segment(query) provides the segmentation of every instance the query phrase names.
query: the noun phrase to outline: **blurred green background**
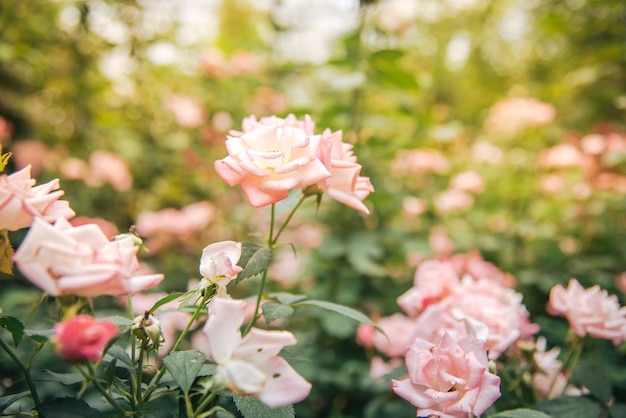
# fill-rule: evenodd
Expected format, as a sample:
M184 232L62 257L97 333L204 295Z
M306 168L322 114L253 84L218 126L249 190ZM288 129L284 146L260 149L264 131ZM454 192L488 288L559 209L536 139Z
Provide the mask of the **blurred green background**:
M125 232L144 212L177 209L206 200L212 208L210 219L184 233L163 231L147 238L151 252L142 258L154 270L166 274L161 290L184 290L196 273L202 247L223 239L252 240L267 226L268 209L251 209L239 187L231 189L214 174L213 162L226 156L224 142L228 129L237 129L247 115L312 115L318 134L327 127L343 132L376 190L365 200L372 213L366 217L325 197L319 212L312 203L299 213L284 240L298 247L298 259L291 257L288 245L268 290L293 291L351 306L375 317L400 312L395 299L411 286L416 263L425 258L478 250L485 259L514 275L533 319L553 345L562 344L564 323L544 315L549 288L576 276L584 285L600 284L624 303L626 296L614 280L626 269L626 5L623 0L419 0L356 1L352 0L203 0L97 0L3 0L0 4L0 134L3 150L14 153L8 172L30 163L39 184L57 176L77 216L103 219ZM297 334L296 367L315 385L311 397L295 407L298 417L349 417L414 416L414 408L391 393L387 382L369 378L369 353L354 342L356 324L333 314L301 310L284 325ZM40 294L18 276L2 276L0 302L3 312L23 317ZM626 365L612 346L599 344L591 354L611 376L617 395L626 396ZM121 166L116 176L99 174L92 158L103 150ZM254 293L255 283L242 283L232 294L243 297ZM10 378L0 392L14 392ZM16 246L25 232L11 234ZM1 365L3 375L11 376L10 366ZM278 206L284 214L292 200Z

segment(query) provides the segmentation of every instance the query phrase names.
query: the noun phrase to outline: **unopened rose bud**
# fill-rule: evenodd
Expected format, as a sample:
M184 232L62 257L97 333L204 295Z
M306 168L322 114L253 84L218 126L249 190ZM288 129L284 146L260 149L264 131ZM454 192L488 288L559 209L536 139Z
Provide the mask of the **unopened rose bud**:
M132 334L143 341L150 340L156 348L161 344L161 323L157 318L148 311L146 311L144 315L137 316L133 321L131 328Z

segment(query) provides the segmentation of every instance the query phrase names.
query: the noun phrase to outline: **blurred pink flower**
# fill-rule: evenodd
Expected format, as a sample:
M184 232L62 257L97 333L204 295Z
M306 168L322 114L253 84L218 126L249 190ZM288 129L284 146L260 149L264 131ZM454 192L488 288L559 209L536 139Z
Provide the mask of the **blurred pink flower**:
M615 279L615 284L618 289L623 293L626 294L626 272L621 272Z
M406 196L403 201L403 211L406 216L411 218L419 216L425 213L428 209L427 204L423 199L411 196Z
M473 145L471 150L473 162L481 163L485 163L493 165L498 165L503 162L504 158L504 154L501 148L498 147L489 142L485 141L479 141Z
M434 251L436 255L444 256L448 256L454 251L455 247L454 243L448 234L446 230L440 227L434 227L429 231L428 241L430 248Z
M546 175L541 178L539 186L542 192L549 195L555 194L561 191L565 188L566 184L566 180L564 176L560 174L554 173Z
M308 129L314 129L309 117L302 122L296 120L291 114L285 120L276 117L264 118L257 122L255 117L244 119L242 136L228 136L226 142L229 156L215 162L215 171L230 187L240 184L251 204L256 207L265 206L286 199L290 190L305 187L318 182L330 176L329 172L317 156L320 137L309 134ZM303 126L304 129L291 126Z
M417 407L417 416L437 416L443 418L465 418L470 414L479 416L500 397L500 378L490 372L484 342L468 335L457 339L446 333L437 345L418 338L411 346L405 358L409 377L401 380L392 379L392 388L396 394Z
M561 285L554 286L551 290L547 310L550 315L563 316L568 320L573 332L580 337L589 336L610 340L616 345L626 339L626 307L620 307L619 301L615 295L609 295L597 285L584 289L576 279L570 279L567 289Z
M89 160L89 171L88 175L85 179L86 183L91 186L99 186L105 183L109 184L117 191L127 191L132 187L133 179L126 163L119 155L111 152L98 150L91 153Z
M31 166L32 175L36 177L46 168L50 168L51 164L55 159L52 153L46 144L37 140L30 139L17 141L11 146L12 158L16 168L21 169L29 165Z
M397 313L390 316L379 319L376 323L385 333L385 335L375 330L371 338L372 346L382 353L391 358L396 357L403 357L414 339L415 327L415 319ZM366 334L367 332L365 329L360 331L360 337L363 342L367 342ZM363 325L367 327L372 325Z
M136 293L156 285L164 278L162 274L135 276L139 265L136 255L139 247L135 245L134 239L129 233L111 242L97 225L90 224L73 227L62 217L53 226L39 219L35 219L28 233L14 255L14 259L19 269L26 278L52 296L67 294L91 297L106 295L118 296Z
M241 255L242 247L242 243L231 241L223 241L210 244L205 247L202 252L199 269L202 279L200 283L200 287L205 288L213 284L217 286L217 292L218 296L222 296L226 294L226 286L237 277L238 273L244 270L237 263Z
M4 118L0 116L0 146L5 146L9 144L11 136L13 132L13 124Z
M516 280L510 273L506 273L502 271L494 264L483 259L479 251L475 250L466 253L456 254L450 259L460 277L468 275L476 280L481 279L488 279L508 288L513 288L516 284Z
M501 100L496 103L490 108L489 113L484 123L484 128L487 132L498 133L515 133L526 128L548 124L554 120L556 116L556 109L552 104L546 103L533 98L509 98Z
M306 398L311 390L311 384L301 376L278 354L284 346L292 345L297 342L293 334L287 331L270 331L253 328L243 337L239 330L245 319L246 304L242 301L230 299L216 298L210 304L209 316L204 328L204 332L208 338L207 349L213 361L217 362L217 370L214 378L235 393L255 396L272 409L298 402Z
M434 172L440 174L446 173L450 167L449 161L440 151L432 149L417 149L408 151L404 150L399 152L392 162L391 167L392 173L396 175L421 174L429 172Z
M318 150L318 156L327 169L331 174L331 176L317 183L318 187L332 198L352 208L367 214L369 214L369 210L362 202L374 189L368 177L360 176L361 169L361 165L356 163L357 159L352 150L353 146L342 141L342 131L332 132L327 128L322 135L320 144Z
M266 114L269 113L283 113L288 110L288 100L285 95L268 86L261 86L256 88L246 104L246 108L252 113Z
M206 201L202 201L183 207L180 211L173 208L168 208L155 212L147 211L141 212L137 218L136 225L138 232L143 236L149 237L161 232L178 235L188 235L204 228L214 219L216 212L215 207L210 203Z
M582 153L574 145L567 143L563 143L543 150L539 153L538 160L539 166L543 168L570 168L581 167L584 161Z
M68 219L74 216L75 212L69 207L69 202L58 200L65 192L59 190L59 180L55 179L35 187L35 181L30 174L31 166L26 167L10 175L0 175L0 229L5 229L13 231L28 227L32 224L34 219L39 217L48 222L52 222L59 218L64 218Z
M200 102L189 97L174 94L167 97L165 101L165 105L170 112L174 115L175 120L178 125L184 128L195 128L205 123L207 119L206 111L205 111Z
M388 361L383 360L380 356L374 356L371 361L370 365L370 369L369 373L371 377L376 378L382 377L392 372L403 363L402 358L393 358Z
M485 184L481 176L476 172L471 170L456 174L450 181L450 188L472 193L482 193L485 189Z
M562 362L558 359L561 349L555 346L550 350L546 352L547 342L544 337L538 337L536 343L536 349L533 355L533 360L535 365L535 369L532 378L533 384L533 388L540 394L543 399L552 399L564 394L571 396L579 396L583 393L574 386L568 386L569 379L562 369Z
M112 322L105 320L99 320L87 315L78 315L78 316L54 325L54 329L53 340L60 355L67 360L73 362L88 360L92 362L96 362L100 360L103 351L109 341L119 333L118 327Z
M240 50L233 53L228 60L228 64L231 75L252 74L257 73L264 69L264 62L261 57L248 51Z
M473 196L461 190L453 189L448 189L436 196L434 204L439 211L446 213L446 212L463 211L470 209L474 204L474 200Z
M438 302L449 295L459 283L460 279L450 261L428 260L420 264L416 271L414 278L413 287L400 296L397 300L398 305L411 317L416 317L429 305Z
M63 177L68 180L83 180L88 176L89 172L89 165L84 161L77 158L69 157L65 158L61 161L59 169Z

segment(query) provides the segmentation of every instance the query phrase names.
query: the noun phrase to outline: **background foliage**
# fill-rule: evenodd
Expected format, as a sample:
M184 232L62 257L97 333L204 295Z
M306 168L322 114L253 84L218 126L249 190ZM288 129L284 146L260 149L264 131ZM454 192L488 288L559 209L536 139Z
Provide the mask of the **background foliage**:
M368 217L325 199L319 212L310 204L289 236L300 249L295 264L286 246L286 261L273 271L272 291L292 291L354 307L376 318L400 311L394 299L411 286L416 259L474 250L516 277L532 317L552 345L564 345L566 324L544 314L548 290L574 276L585 285L599 284L626 304L626 297L616 286L614 278L626 269L626 148L600 156L591 172L585 166L549 167L539 163L543 150L565 142L580 148L580 139L592 133L626 135L626 4L620 0L519 1L423 1L403 28L391 30L380 23L380 5L372 2L266 2L255 5L244 0L224 0L220 3L184 2L177 6L165 1L80 1L10 0L0 3L0 109L3 149L14 153L8 172L27 161L34 165L40 183L58 176L76 214L106 219L123 232L136 222L139 213L209 201L216 213L205 229L163 242L143 258L155 270L166 274L161 290L184 291L189 279L196 278L199 253L205 244L225 239L252 240L269 213L250 208L239 188L230 189L215 175L212 162L225 156L224 138L246 115L312 115L318 129L343 130L376 190L366 201L372 212ZM298 336L293 362L315 388L308 400L295 406L297 417L414 416L414 408L390 392L388 383L369 377L369 353L355 342L356 323L335 314L300 308L287 324ZM68 157L85 161L98 149L116 153L129 165L133 186L124 190L67 177L63 167ZM557 116L548 123L505 130L516 118L515 112L493 116L495 102L514 97L531 97L553 105ZM610 378L614 397L626 398L626 364L623 345L617 348L599 341L582 359ZM469 170L479 172L486 186L467 209L444 211L435 203L454 175ZM38 316L29 310L40 296L20 276L1 278L0 308L35 326ZM440 169L419 169L405 157L417 148L438 151L448 162ZM181 123L172 109L172 97L191 98L201 109L197 122ZM0 396L18 392L22 384L8 362L2 361ZM559 174L562 187L547 193L542 184L548 174ZM497 409L523 407L505 396L495 404ZM37 358L42 364L54 354L50 352ZM410 209L419 197L420 214ZM244 294L245 282L231 291ZM23 232L10 236L17 245Z

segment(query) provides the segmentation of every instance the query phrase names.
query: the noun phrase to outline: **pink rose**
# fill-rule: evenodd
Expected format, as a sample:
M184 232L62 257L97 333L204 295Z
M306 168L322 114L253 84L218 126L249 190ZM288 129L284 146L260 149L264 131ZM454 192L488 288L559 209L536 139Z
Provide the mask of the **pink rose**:
M489 114L483 125L486 131L501 134L513 134L526 128L548 124L553 121L556 116L556 112L555 108L552 104L543 102L533 98L515 97L501 100L494 104L489 111Z
M580 167L583 165L584 159L583 155L574 145L567 143L563 143L543 150L539 153L538 160L539 166L543 168L563 168Z
M195 128L205 123L207 116L202 104L196 100L189 97L173 94L166 99L165 104L168 109L173 115L178 125L184 128Z
M104 349L111 339L119 333L118 327L114 323L104 320L99 320L87 315L78 315L76 317L54 325L54 339L59 354L68 361L75 362L86 360L97 362L100 358Z
M240 330L246 315L246 303L239 300L216 298L211 301L209 316L204 329L207 339L207 349L211 357L218 364L214 378L216 384L223 384L235 393L255 396L272 409L298 402L306 398L310 391L312 385L301 376L278 354L284 346L292 345L297 342L293 334L287 331L269 331L252 328L249 333L242 337Z
M92 153L89 159L89 172L85 182L91 186L99 186L104 183L108 183L117 191L127 191L131 189L133 183L133 179L125 160L115 153L99 150Z
M241 255L241 243L230 241L225 241L214 243L207 246L203 249L199 269L202 276L201 287L205 287L212 283L218 286L218 293L225 294L227 284L234 280L242 269L237 263Z
M320 145L318 149L318 155L332 176L317 183L318 187L332 198L344 204L369 215L369 210L362 202L374 189L368 177L360 176L361 166L355 162L357 159L352 152L353 146L342 141L342 131L338 131L333 133L328 128L322 135Z
M41 185L33 187L35 183L30 174L30 165L10 175L0 175L0 229L6 229L13 231L28 227L32 224L34 218L40 217L48 222L52 222L59 218L69 219L75 215L68 202L57 200L65 193L59 189L59 180L55 179Z
M403 357L414 339L415 329L415 319L407 317L401 314L397 313L387 317L385 317L377 321L377 325L383 330L385 334L379 332L375 332L372 337L372 341L373 345L379 352L383 353L389 357Z
M229 186L240 184L251 204L256 207L265 206L285 199L291 189L302 188L318 182L330 176L329 172L317 156L320 137L312 134L312 122L299 122L291 115L287 119L273 118L264 118L257 122L255 118L244 120L244 132L238 136L233 136L233 132L227 137L226 144L229 156L215 162L215 171Z
M408 378L392 381L392 388L396 394L417 407L417 416L437 416L441 418L467 418L468 414L479 416L500 397L500 378L489 371L488 360L484 343L471 335L457 339L445 333L440 343L436 344L417 338L406 355L406 363L408 371Z
M554 286L551 290L546 311L552 315L566 317L569 322L571 328L576 335L583 337L588 334L593 337L610 340L616 345L626 339L626 307L620 307L618 299L615 295L608 295L607 291L602 289L597 285L587 289L583 288L576 279L571 279L566 289L561 285Z
M125 235L111 242L97 225L89 224L73 227L61 217L53 226L37 218L13 257L23 275L51 296L66 294L90 297L104 295L122 295L133 294L157 285L163 278L163 274L136 275L139 265L136 255L139 248L131 235Z
M464 191L471 193L482 193L485 189L485 184L483 179L477 172L473 171L467 171L456 174L450 181L451 188Z
M251 115L243 119L242 124L243 133L242 131L230 130L229 135L233 137L240 137L245 133L251 132L259 128L272 126L281 127L287 126L293 128L304 131L308 135L314 135L315 124L309 115L305 115L304 120L298 120L294 114L290 114L285 118L280 118L274 115L266 117L262 117L258 121L255 115Z
M434 204L439 211L446 213L446 212L463 211L470 209L474 204L474 197L464 191L455 189L448 189L436 196Z

